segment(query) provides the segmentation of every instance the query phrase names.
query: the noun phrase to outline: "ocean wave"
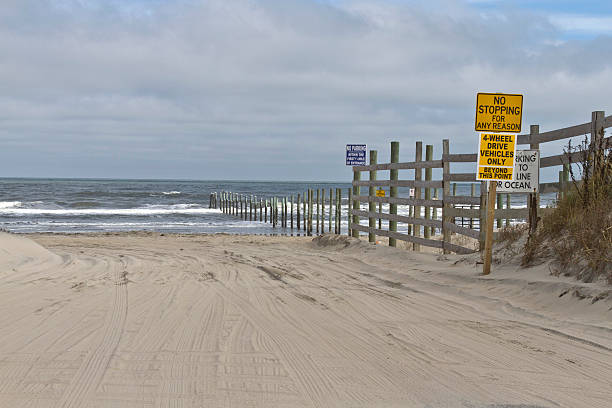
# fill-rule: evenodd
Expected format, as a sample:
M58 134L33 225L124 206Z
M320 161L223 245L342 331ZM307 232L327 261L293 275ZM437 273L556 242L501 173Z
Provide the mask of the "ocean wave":
M31 216L39 215L64 216L87 216L91 215L110 216L114 215L133 216L143 216L166 215L176 214L195 215L199 215L220 213L221 210L196 207L192 204L178 204L180 205L162 206L151 206L135 208L97 208L73 209L26 208L10 207L0 207L0 215Z
M18 208L22 206L22 202L20 201L0 201L0 209L5 209Z
M167 192L162 192L163 195L179 195L182 193L179 191L171 191Z

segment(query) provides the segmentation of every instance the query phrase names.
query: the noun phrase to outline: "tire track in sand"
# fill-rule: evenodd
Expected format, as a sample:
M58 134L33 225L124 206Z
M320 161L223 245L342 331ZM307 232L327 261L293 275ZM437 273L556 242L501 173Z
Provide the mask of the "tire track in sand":
M56 405L57 408L74 408L86 406L86 402L99 385L111 359L117 347L123 331L127 314L128 297L127 290L127 267L125 262L121 261L121 268L117 268L113 271L115 287L111 316L106 322L101 340L87 355L60 399Z

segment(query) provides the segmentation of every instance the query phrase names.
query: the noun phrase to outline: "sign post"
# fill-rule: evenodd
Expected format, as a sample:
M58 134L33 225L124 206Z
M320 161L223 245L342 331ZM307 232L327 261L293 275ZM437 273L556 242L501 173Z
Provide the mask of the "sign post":
M483 271L484 276L490 274L492 255L494 212L498 182L514 182L514 177L517 133L521 131L523 96L514 94L478 93L477 97L475 127L476 131L487 132L480 134L479 146L477 158L477 169L476 180L488 180L487 207Z

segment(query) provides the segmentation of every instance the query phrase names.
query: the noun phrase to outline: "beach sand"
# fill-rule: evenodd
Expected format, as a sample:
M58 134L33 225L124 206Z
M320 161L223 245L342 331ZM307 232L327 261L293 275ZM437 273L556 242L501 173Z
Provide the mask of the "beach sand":
M612 407L612 287L601 283L584 284L568 278L550 276L546 264L522 270L514 262L494 265L492 276L481 277L476 255L465 256L418 253L331 235L320 238L213 235L170 235L143 233L18 236L0 232L0 407L452 407Z

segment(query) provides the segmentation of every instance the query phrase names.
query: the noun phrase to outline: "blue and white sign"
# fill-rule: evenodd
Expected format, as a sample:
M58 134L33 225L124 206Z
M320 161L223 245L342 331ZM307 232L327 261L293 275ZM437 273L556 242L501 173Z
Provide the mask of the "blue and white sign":
M355 166L366 165L366 144L346 144L346 165Z

